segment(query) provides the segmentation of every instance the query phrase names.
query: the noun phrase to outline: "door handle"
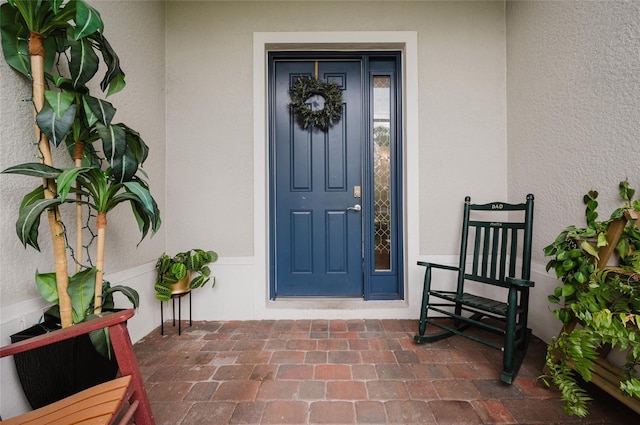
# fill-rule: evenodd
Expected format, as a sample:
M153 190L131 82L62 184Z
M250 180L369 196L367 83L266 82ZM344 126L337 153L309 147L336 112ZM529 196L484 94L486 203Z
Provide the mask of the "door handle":
M355 205L346 209L347 211L352 210L358 212L362 210L361 205L357 204Z

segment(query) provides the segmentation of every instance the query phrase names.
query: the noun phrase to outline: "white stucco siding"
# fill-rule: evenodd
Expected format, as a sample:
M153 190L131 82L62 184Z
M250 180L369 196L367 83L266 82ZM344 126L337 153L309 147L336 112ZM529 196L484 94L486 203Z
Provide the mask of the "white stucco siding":
M472 193L477 200L506 199L506 89L504 4L497 2L189 2L167 2L167 161L167 174L168 206L166 213L168 251L176 251L194 246L210 247L220 253L222 259L214 267L219 279L215 291L198 294L196 315L209 318L309 317L310 311L319 317L364 317L417 317L419 275L414 268L417 256L453 255L458 249L459 220L463 196ZM268 227L268 209L261 208L267 201L266 151L254 134L265 134L266 128L254 130L254 125L266 109L254 104L267 98L256 99L251 95L257 83L265 88L266 69L254 74L252 35L267 33L297 33L314 43L313 33L395 32L417 33L417 78L404 88L418 99L410 112L417 115L416 132L419 136L410 163L407 203L419 209L418 218L406 231L419 242L410 247L408 268L407 299L392 310L377 302L354 309L352 304L328 303L270 309L267 305L268 262L263 261ZM265 154L255 156L255 143ZM312 49L301 44L289 48ZM354 45L352 49L363 49L363 43ZM254 196L258 190L266 196Z
M627 177L633 188L640 189L640 55L640 3L636 1L582 2L517 2L507 3L507 66L509 174L508 185L510 197L515 198L529 191L533 182L536 201L533 256L538 267L531 320L538 335L548 340L558 329L549 309L546 297L558 282L544 272L543 247L550 244L564 227L572 224L585 225L582 196L591 189L599 190L600 218L606 218L619 204L617 184Z
M499 2L216 2L171 2L167 3L168 158L181 166L168 169L168 190L171 201L167 213L168 248L180 249L192 244L210 244L224 256L252 256L254 249L250 225L253 221L252 189L254 165L252 161L252 83L251 41L253 32L292 31L417 31L419 48L419 85L406 90L418 91L419 102L421 231L420 250L422 254L454 253L458 245L448 236L459 227L449 216L458 213L463 196L469 192L486 199L506 197L505 84L505 30L503 5ZM196 181L201 189L197 201L186 187L193 187Z
M149 156L143 166L141 176L145 176L150 185L150 190L160 209L162 218L166 209L165 192L166 159L165 155L166 143L165 118L166 114L165 61L165 43L164 6L162 1L139 2L131 1L109 1L101 0L95 2L105 23L108 39L119 56L127 84L122 91L108 98L118 110L113 122L123 122L138 132L149 148ZM141 237L129 203L121 205L109 213L107 251L110 256L106 259L109 273L124 271L144 263L155 261L165 248L165 225L152 237L148 237L138 245Z
M167 250L173 252L196 247L216 250L221 256L232 257L253 256L252 178L252 95L251 32L243 22L242 14L235 8L215 2L168 2L167 7L167 172L167 190L170 201L164 215L167 224Z
M35 188L37 181L15 176L0 175L0 306L4 307L12 303L39 296L37 289L33 283L35 268L44 268L51 264L49 257L45 259L41 254L31 248L25 250L16 235L15 225L21 200L24 195ZM29 144L34 138L33 127L32 108L28 102L24 102L30 95L30 89L25 80L10 68L3 59L0 63L0 125L0 170L20 163L33 161L35 153ZM50 242L42 238L42 250L50 246ZM32 264L33 268L24 267L25 264Z
M506 71L504 58L505 36L503 5L494 1L494 4L459 5L464 11L449 3L439 6L437 14L429 11L422 12L429 17L421 29L419 38L420 52L420 157L420 254L453 254L459 251L458 239L464 196L469 195L476 201L506 200L506 124L505 81Z

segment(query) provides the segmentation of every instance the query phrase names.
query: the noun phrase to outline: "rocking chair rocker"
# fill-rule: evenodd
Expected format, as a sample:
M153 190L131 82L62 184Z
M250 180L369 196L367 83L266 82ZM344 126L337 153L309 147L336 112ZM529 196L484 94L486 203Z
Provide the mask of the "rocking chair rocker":
M493 348L503 351L503 368L500 380L511 385L519 369L527 349L531 333L527 325L529 289L535 285L530 279L533 210L534 195L528 194L524 204L511 204L500 202L481 204L471 204L471 197L465 198L459 263L458 267L419 261L418 265L426 267L419 330L414 339L415 343L433 342L455 335L460 335ZM457 288L454 292L432 288L432 275L433 269L457 272ZM467 332L470 327L477 327L502 337L501 343ZM437 333L426 333L427 323L441 329ZM452 324L441 319L448 318L452 320ZM503 296L498 299L497 293Z

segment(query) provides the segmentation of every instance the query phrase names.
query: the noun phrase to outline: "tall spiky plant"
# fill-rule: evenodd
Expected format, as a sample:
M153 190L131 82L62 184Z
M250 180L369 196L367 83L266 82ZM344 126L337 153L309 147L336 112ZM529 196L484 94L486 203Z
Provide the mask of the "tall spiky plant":
M7 63L31 81L34 110L36 117L35 134L41 157L41 163L24 164L9 168L5 172L41 177L43 184L25 196L20 207L17 231L22 243L38 249L38 227L41 214L46 210L53 244L56 283L55 298L59 304L62 327L69 326L77 316L68 293L69 280L65 230L58 206L65 201L88 205L98 212L98 226L94 311L99 314L102 304L102 274L104 270L104 245L106 225L106 213L119 203L129 201L144 238L149 230L156 232L160 225L159 211L144 181L135 174L148 155L148 148L137 133L125 125L111 123L116 110L110 103L91 95L87 84L96 74L100 65L99 52L106 69L100 87L108 96L121 90L125 84L118 57L103 34L103 23L98 12L82 0L8 0L0 9L0 26L3 52ZM50 145L58 146L65 143L76 163L74 170L54 167ZM105 170L93 144L102 141L101 151L109 165ZM70 191L77 192L76 200L65 197ZM81 252L82 240L80 236L76 251ZM68 185L78 183L74 190Z

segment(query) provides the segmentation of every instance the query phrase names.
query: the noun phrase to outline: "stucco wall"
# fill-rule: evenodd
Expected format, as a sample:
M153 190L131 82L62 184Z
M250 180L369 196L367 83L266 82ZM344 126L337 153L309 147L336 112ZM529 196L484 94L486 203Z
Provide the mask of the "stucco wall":
M435 2L289 1L283 2L211 1L207 2L171 1L167 3L167 199L167 250L173 252L196 246L215 249L222 257L213 268L218 283L214 291L201 291L194 299L194 313L197 317L246 319L257 318L345 317L417 317L420 298L420 271L415 264L415 258L450 261L449 255L455 253L463 196L472 193L477 200L506 199L506 88L504 4L500 2ZM406 230L408 237L420 240L408 249L406 300L399 303L342 304L327 300L302 305L284 301L268 302L268 261L264 261L269 219L263 208L268 199L265 168L267 151L256 137L266 134L267 129L253 127L267 114L254 97L256 84L265 87L266 69L257 69L252 57L256 33L303 33L305 40L313 39L312 32L343 32L351 34L358 32L412 32L417 34L417 78L404 89L417 99L410 112L416 114L418 142L411 161L412 189L405 195L414 212L419 208L419 217ZM261 148L264 155L254 155ZM267 193L263 198L257 192Z
M425 254L454 253L458 245L447 236L459 226L450 217L459 213L461 201L468 192L487 199L506 196L505 93L505 42L504 5L500 2L244 2L195 2L173 1L167 3L167 74L168 116L167 125L168 149L167 190L171 200L167 212L168 249L177 250L195 245L209 245L223 256L242 257L253 255L253 169L252 36L253 32L296 31L417 31L419 48L419 86L407 89L419 92L421 233L420 253Z
M562 229L570 224L585 225L582 197L590 188L600 191L600 217L608 216L615 207L619 206L617 184L626 177L634 188L640 189L640 54L640 1L609 1L605 2L517 1L507 3L507 60L509 196L515 199L533 188L536 198L536 214L534 234L534 259L538 264L533 314L533 321L540 336L548 338L557 331L556 322L551 319L546 298L557 282L544 273L543 247L551 243Z

